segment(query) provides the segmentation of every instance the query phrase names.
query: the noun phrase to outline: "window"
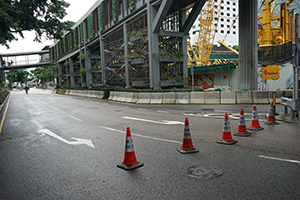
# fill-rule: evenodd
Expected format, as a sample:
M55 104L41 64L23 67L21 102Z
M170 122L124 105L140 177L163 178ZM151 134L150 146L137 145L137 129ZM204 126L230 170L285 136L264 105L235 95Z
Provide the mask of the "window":
M227 28L230 28L230 25L227 25Z
M227 16L230 16L230 13L227 13Z
M221 30L221 33L224 33L224 30Z
M221 24L221 27L224 27L224 24Z
M227 1L227 4L230 5L230 3L231 2Z
M236 11L235 7L234 9L233 7L233 11Z
M230 19L227 19L227 22L230 22Z
M233 3L234 7L236 4L234 1Z
M227 31L227 34L230 34L230 31Z
M224 18L221 18L222 23L224 20Z
M236 33L234 30L233 32L234 36Z
M224 15L223 11L222 13L221 11L221 15Z
M227 10L230 10L230 7L227 7Z

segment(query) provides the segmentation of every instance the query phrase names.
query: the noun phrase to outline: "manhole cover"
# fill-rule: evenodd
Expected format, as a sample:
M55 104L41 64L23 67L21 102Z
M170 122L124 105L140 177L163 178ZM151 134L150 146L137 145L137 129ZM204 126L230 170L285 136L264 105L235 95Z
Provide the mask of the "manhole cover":
M205 180L216 177L221 176L223 173L224 172L220 169L215 167L207 166L192 166L188 168L187 171L189 177L195 178L203 180Z

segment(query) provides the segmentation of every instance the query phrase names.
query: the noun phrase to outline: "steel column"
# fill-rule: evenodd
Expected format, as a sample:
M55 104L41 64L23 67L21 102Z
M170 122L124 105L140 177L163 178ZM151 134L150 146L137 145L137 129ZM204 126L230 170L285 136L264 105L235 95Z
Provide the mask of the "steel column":
M102 85L105 86L106 84L106 74L105 76L106 72L105 59L104 42L103 43L104 38L102 36L101 32L99 36L100 53L101 64L101 68L102 74L101 72L102 78Z
M257 43L257 1L239 1L239 54L238 85L238 89L257 90L257 75L258 55L257 50L258 52Z
M86 77L86 83L88 88L90 89L92 84L92 77L90 69L91 67L90 50L88 48L86 44L87 43L86 39L87 41L86 23L83 22L83 27L84 43L85 60Z
M70 86L73 87L75 86L74 81L74 65L72 57L69 58L69 62L70 76Z
M127 25L126 21L123 25L123 32L124 42L124 46L125 62L125 66L126 82L126 88L130 88L129 75L129 69L128 54L128 45L127 30Z
M58 63L58 85L61 86L62 82L62 75L63 77L62 72L62 64L60 63Z
M153 21L157 13L157 11L155 7L151 6L150 0L148 0L147 3L147 10L148 30L148 38L149 58L149 68L150 88L155 89L161 89L160 84L160 71L159 60L157 57L153 57L152 55L153 53L158 51L158 33L154 33L152 32L153 28Z

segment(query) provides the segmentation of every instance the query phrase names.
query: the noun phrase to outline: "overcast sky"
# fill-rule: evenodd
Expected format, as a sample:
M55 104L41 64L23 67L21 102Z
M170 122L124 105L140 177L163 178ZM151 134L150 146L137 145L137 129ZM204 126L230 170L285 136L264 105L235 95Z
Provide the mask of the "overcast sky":
M24 39L22 39L19 35L18 37L18 41L14 41L10 43L9 42L10 49L8 49L4 46L0 46L0 53L14 53L19 52L36 51L40 51L44 46L53 44L53 41L47 40L43 40L45 41L41 43L33 41L35 34L36 33L32 32L28 31L24 32ZM64 19L65 21L67 20L77 22L92 6L97 0L86 0L82 1L78 0L66 0L66 2L70 3L70 6L66 10L68 14L67 15ZM17 57L17 64L24 64L26 58L28 57ZM31 56L29 61L38 60L38 56ZM15 60L16 58L12 57L11 59Z

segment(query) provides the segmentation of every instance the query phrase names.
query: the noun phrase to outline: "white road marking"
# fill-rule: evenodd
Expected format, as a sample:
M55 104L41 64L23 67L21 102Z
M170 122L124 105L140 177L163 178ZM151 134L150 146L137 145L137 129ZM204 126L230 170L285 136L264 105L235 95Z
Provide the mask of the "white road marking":
M68 114L66 115L76 120L81 121L82 121L82 120L71 115Z
M75 145L84 144L89 146L93 148L95 148L91 140L83 139L73 137L71 138L77 141L68 141L63 138L59 136L47 129L43 129L37 132L39 132L44 133L57 139L67 144L71 145Z
M40 102L44 104L44 105L48 105L46 102L42 101Z
M181 142L172 140L170 140L159 138L147 136L135 133L132 133L131 131L131 135L132 135L144 138L156 140L161 141L172 143L181 144ZM117 132L122 133L125 135L126 133L127 132L111 128L110 127L100 126L101 128Z
M51 108L57 111L58 111L60 110L52 106L48 106Z
M160 113L169 114L169 112L167 111L163 111L159 110L156 112Z
M125 116L124 116L121 118L127 119L139 121L154 123L168 125L184 124L183 122L175 121L171 121L165 120L161 121L157 121L144 119L131 117Z
M259 157L269 159L275 160L288 162L300 164L300 161L295 160L285 159L280 158L272 157L261 155L259 155Z

